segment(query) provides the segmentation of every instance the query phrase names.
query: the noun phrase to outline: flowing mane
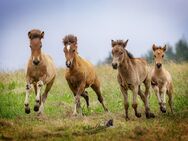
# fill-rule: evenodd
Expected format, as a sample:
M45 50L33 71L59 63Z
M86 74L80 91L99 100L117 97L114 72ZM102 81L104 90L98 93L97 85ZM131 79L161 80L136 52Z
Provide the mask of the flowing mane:
M63 38L63 42L65 46L66 45L70 43L73 44L77 44L77 37L73 35L70 34L66 36Z
M134 58L133 54L126 50L125 50L129 58L132 59Z

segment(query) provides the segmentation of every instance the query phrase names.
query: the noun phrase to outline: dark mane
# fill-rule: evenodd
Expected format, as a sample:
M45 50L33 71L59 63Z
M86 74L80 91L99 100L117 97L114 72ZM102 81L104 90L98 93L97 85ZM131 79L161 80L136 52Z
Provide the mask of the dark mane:
M31 39L38 38L42 38L41 33L41 31L37 29L34 29L28 32L29 39L30 38Z
M125 50L129 58L133 59L134 58L133 54L126 50Z
M124 41L122 40L115 40L117 41L113 41L112 47L116 45L124 46Z
M64 46L65 45L66 45L70 43L71 44L77 44L77 37L73 35L69 34L70 35L66 35L63 39Z

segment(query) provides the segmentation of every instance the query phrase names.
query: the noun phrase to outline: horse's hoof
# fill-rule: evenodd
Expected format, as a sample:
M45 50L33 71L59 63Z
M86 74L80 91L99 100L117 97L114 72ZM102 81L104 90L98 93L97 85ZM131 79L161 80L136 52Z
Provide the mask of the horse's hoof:
M131 119L129 117L125 117L125 120L128 121Z
M105 112L108 112L108 110L109 109L105 108Z
M141 113L137 113L135 114L137 118L140 118L141 117Z
M26 108L25 109L25 113L29 114L30 112L30 108L28 107Z
M148 113L150 114L150 118L155 118L155 117L154 113Z
M146 117L147 119L154 118L155 118L155 115L152 113L148 113L150 112L146 113Z
M162 113L166 113L166 108L162 107L160 107L160 109Z
M37 112L39 110L39 106L35 105L34 107L34 111Z

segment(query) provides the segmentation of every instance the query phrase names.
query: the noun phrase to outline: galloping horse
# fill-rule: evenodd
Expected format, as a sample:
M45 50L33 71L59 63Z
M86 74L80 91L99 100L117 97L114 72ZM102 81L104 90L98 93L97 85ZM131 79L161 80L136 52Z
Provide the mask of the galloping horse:
M65 77L72 92L73 92L75 99L75 106L74 110L73 115L82 114L82 112L80 102L80 96L84 97L85 100L87 104L87 107L89 107L89 97L86 91L84 90L89 87L90 87L94 90L98 97L99 102L101 103L105 111L107 111L107 109L103 103L103 98L101 94L100 87L100 83L92 65L92 64L87 61L79 56L77 50L77 37L73 35L66 35L63 40L65 57L66 57L66 64L67 68L65 73Z
M114 69L118 69L118 73L117 77L120 87L120 89L123 95L124 99L124 106L125 110L126 120L129 120L128 111L129 104L128 101L128 89L130 89L133 93L133 102L132 106L134 109L136 118L137 117L141 117L141 113L137 111L137 95L141 95L140 96L145 105L145 113L147 118L151 118L155 117L153 113L150 112L149 103L149 98L150 80L148 75L149 73L147 65L147 63L144 59L138 58L133 58L132 54L131 54L124 48L127 46L128 40L124 42L123 40L119 40L115 41L113 40L111 41L112 45L112 53L113 57L112 66ZM140 87L143 82L145 86L145 96L142 92Z
M152 74L151 75L152 79L151 83L156 95L157 96L160 107L160 109L164 114L166 111L166 97L165 92L168 95L169 99L169 103L172 114L173 112L173 108L172 103L173 99L172 96L173 90L172 79L170 73L163 67L162 62L164 57L164 53L166 50L166 45L163 47L157 47L154 43L152 47L153 51L155 64L155 68L152 70Z
M26 95L24 105L25 103L25 111L28 115L30 113L29 100L29 92L33 84L36 96L35 102L36 101L34 108L34 111L38 112L38 114L42 114L43 112L45 100L46 100L48 93L52 86L56 75L55 65L54 64L51 57L41 52L42 44L41 40L44 36L44 32L39 31L41 30L34 29L28 32L28 36L30 40L31 56L29 59L27 67L26 76ZM46 83L46 88L42 96L41 98L41 89L43 85L45 85Z

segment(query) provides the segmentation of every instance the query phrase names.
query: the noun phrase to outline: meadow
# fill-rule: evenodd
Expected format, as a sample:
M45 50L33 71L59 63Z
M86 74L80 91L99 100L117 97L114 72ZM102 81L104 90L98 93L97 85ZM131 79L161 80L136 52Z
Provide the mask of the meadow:
M174 90L174 107L175 113L172 115L167 104L167 113L161 113L158 104L157 99L151 88L150 105L151 111L155 113L156 117L153 119L146 119L144 112L144 106L139 96L138 99L139 109L142 113L142 118L135 118L132 106L129 107L130 121L125 121L124 114L123 97L120 91L116 77L117 71L113 70L111 66L105 65L96 67L97 74L101 82L101 88L104 99L109 111L108 113L104 112L100 103L98 102L96 94L89 88L87 90L90 97L90 107L89 111L83 98L81 99L81 103L84 115L83 117L76 117L72 116L74 104L74 99L72 94L64 77L64 69L58 69L56 79L45 104L45 114L41 117L37 116L33 109L35 98L34 91L31 92L30 101L31 113L26 115L24 109L25 87L25 75L23 70L12 72L0 72L0 140L34 140L32 141L41 140L84 140L99 140L103 141L114 140L120 140L134 141L138 140L145 141L166 141L170 140L175 141L184 141L188 140L188 63L176 64L171 62L164 65L171 74L173 78ZM104 125L109 119L113 119L114 125L110 127L105 127ZM129 91L130 106L132 101L132 93Z

